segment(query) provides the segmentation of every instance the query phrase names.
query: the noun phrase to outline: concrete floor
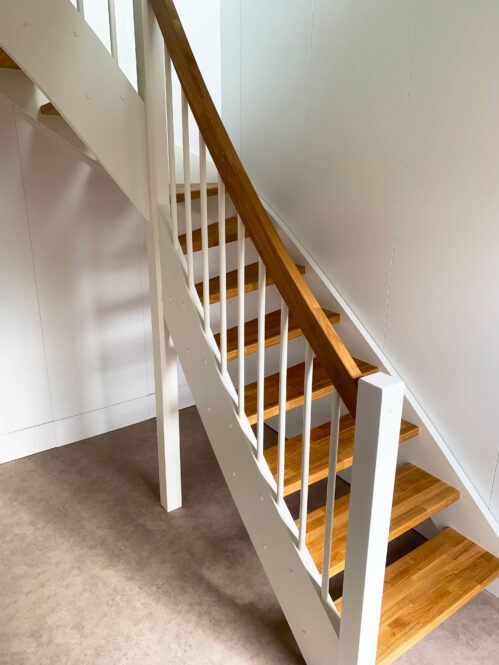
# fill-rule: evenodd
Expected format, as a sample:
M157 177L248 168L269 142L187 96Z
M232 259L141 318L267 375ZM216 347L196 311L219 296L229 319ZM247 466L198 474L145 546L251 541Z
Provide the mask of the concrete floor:
M184 508L167 515L159 505L154 420L0 466L0 665L176 665L219 664L290 665L303 662L224 483L194 407L181 413ZM399 660L400 665L429 665L450 662L454 665L495 665L499 660L499 601L484 592ZM391 557L398 556L414 534L392 547ZM320 486L311 496L312 503L322 500ZM332 587L339 594L338 579Z

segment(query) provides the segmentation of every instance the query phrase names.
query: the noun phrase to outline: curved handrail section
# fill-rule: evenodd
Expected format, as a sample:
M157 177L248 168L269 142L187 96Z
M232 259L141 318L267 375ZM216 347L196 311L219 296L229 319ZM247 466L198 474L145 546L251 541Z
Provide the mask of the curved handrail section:
M192 112L211 156L230 197L268 271L311 347L350 412L355 416L357 399L357 385L361 372L301 275L268 216L240 160L212 100L193 54L172 0L149 0L164 38L170 56Z

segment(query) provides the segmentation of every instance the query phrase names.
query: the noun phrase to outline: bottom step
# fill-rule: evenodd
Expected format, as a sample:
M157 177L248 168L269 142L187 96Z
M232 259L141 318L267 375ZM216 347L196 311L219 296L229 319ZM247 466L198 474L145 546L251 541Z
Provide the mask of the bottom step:
M386 568L376 665L388 665L458 610L499 576L499 560L454 530L448 528L393 564ZM341 599L335 603L341 613Z

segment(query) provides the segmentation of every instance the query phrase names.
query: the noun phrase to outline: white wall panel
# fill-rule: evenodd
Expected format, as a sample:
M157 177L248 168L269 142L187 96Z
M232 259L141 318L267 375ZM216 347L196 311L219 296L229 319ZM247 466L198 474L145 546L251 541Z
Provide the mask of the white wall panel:
M29 232L23 188L23 182L18 155L14 108L0 97L0 144L1 148L0 171L0 399L0 435L52 421L52 413L48 380L43 345L43 338L37 299ZM0 440L0 449L5 441Z
M327 274L332 276L336 285L378 342L383 340L386 299L403 138L415 15L415 0L380 0L374 3L342 0L319 0L315 5L311 82L307 184L306 228L303 242Z
M126 401L148 392L145 365L143 298L141 282L136 212L124 195L100 167L83 161L78 154L19 116L17 121L21 158L31 230L40 305L55 418L60 419Z
M499 189L499 134L496 127L499 114L499 88L496 83L499 54L499 5L491 0L479 3L482 10L478 13L474 3L460 0L452 2L424 2L420 4L405 152L389 308L386 351L404 376L410 377L409 384L485 500L490 496L499 442L494 419L498 394L494 379L499 371L497 336L499 328Z
M253 0L241 2L241 34L240 38L241 60L241 158L257 189L300 238L303 230L307 158L306 153L307 137L303 129L307 123L308 106L309 50L311 37L312 5L309 0L296 0L292 3L280 1L270 3L265 0Z
M499 153L497 64L499 60L499 4L494 0L378 0L375 4L359 0L316 0L312 3L240 0L241 14L230 3L222 2L222 68L230 74L223 82L224 112L234 139L241 137L243 161L263 197L298 237L397 368L486 502L498 516L499 479L493 484L499 441L492 424L497 400L494 378L499 368L497 333L499 324L497 248L499 244ZM313 7L312 37L304 6Z

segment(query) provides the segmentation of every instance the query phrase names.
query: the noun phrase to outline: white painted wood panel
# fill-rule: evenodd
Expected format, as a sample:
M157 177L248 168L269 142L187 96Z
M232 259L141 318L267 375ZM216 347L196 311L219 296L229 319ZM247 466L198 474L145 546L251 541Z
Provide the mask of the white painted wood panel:
M374 3L319 0L315 5L311 79L309 134L306 211L305 245L327 274L333 277L336 285L379 343L383 338L386 298L403 138L415 12L415 0L380 0Z
M301 239L303 229L306 175L308 165L306 152L307 136L303 130L307 123L309 83L309 54L312 20L312 4L307 0L297 0L291 3L280 1L270 3L264 0L241 3L240 65L242 74L240 90L241 100L241 158L252 179L254 186L288 223Z
M59 419L119 403L148 394L144 337L143 292L140 273L138 223L136 212L125 196L100 167L83 162L75 151L70 150L19 116L17 120L21 158L31 231L40 305L55 418Z
M0 161L0 383L0 435L52 421L52 413L40 318L31 250L29 229L23 190L23 180L18 155L14 107L0 98L0 143L2 155ZM3 439L0 443L0 456L3 443Z
M499 89L496 83L499 54L499 5L491 0L481 1L479 12L475 3L460 0L453 2L420 2L405 152L388 314L386 352L403 376L410 376L410 385L485 501L489 501L498 450L498 437L494 415L497 408L495 377L499 369L497 334L499 327L499 264L498 259L499 237L499 134L496 127L499 114Z
M300 31L290 18L303 5L276 0L271 3L241 1L235 4L222 2L222 68L230 74L223 82L224 113L236 143L241 135L243 161L264 199L298 238L402 376L431 419L483 499L498 514L499 479L492 486L499 444L493 425L496 397L493 378L499 367L496 338L499 321L497 286L499 132L497 126L499 92L495 80L498 60L499 6L495 0L419 0L380 0L374 4L353 0L315 0L312 37L305 53L303 45L311 26L304 21ZM354 353L370 359L371 352L345 321L340 326ZM311 105L306 119L291 130L291 117L304 105L303 94ZM290 158L291 145L302 146L305 140L309 148L297 166ZM310 57L310 68L296 81L296 61ZM268 168L266 146L284 145ZM269 98L289 100L286 108L267 103L265 92L273 85ZM306 181L305 200L295 187L297 174ZM302 228L295 220L303 214Z

